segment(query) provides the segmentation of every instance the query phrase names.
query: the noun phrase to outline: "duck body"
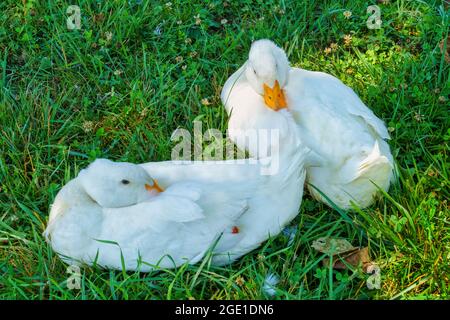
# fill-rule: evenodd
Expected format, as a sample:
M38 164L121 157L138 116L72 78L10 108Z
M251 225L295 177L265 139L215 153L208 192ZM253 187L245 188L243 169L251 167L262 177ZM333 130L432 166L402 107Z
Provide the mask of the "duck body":
M270 116L286 110L275 110L268 108L261 110L253 108L249 99L259 100L265 99L257 89L263 81L271 86L279 78L286 99L287 109L297 125L300 140L310 151L306 159L307 185L312 195L319 200L331 205L328 199L341 208L348 209L352 207L352 202L361 207L366 207L372 204L379 189L388 190L393 174L393 158L386 140L390 138L385 126L348 86L329 74L289 67L284 51L268 40L259 40L252 45L248 61L227 80L222 90L221 99L229 115L229 128L238 127L242 129L271 127L279 119ZM252 156L261 156L246 143L240 142L239 134L229 134L230 138L241 148L248 150ZM248 88L253 89L254 95L243 94ZM261 69L260 65L267 65L275 61L274 67L265 67ZM265 80L255 81L256 76ZM254 60L266 60L265 64ZM266 70L275 70L271 74ZM281 139L281 144L287 143Z

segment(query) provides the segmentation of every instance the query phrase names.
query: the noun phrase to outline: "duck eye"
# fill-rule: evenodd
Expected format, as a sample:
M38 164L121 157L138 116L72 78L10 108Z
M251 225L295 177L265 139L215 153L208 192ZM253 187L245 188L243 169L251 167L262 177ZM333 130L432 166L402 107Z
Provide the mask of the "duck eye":
M257 75L255 68L254 70L253 70L255 75Z
M128 180L124 179L120 181L122 182L121 183L125 185L129 184L131 182Z

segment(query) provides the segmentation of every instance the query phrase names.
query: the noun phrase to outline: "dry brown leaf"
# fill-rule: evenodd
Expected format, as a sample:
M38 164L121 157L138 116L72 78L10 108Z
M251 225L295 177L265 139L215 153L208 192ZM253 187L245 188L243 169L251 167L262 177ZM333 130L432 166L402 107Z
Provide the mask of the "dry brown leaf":
M364 272L367 272L368 267L373 264L369 256L368 250L368 247L358 248L352 251L348 252L343 255L333 255L333 268L339 270L343 270L348 269L348 266L357 267L360 265L362 266ZM324 258L322 262L324 266L328 267L330 262L330 258Z
M323 237L313 242L312 247L318 251L326 254L333 258L332 261L332 268L339 270L343 270L348 269L348 266L357 267L361 265L364 272L368 272L368 267L374 265L370 258L368 248L366 247L361 248L352 246L351 243L344 239L336 239L327 237ZM331 259L328 257L322 260L323 266L328 267Z
M352 246L347 240L343 239L338 239L326 237L322 237L313 242L312 247L318 251L330 255L341 254L357 249L357 248Z

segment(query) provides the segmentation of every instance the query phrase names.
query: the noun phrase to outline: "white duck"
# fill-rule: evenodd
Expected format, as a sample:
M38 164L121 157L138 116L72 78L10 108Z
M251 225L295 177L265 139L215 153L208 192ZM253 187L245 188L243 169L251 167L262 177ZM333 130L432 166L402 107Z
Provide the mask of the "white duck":
M145 271L150 270L152 264L167 268L178 266L188 261L194 263L201 259L212 243L222 231L231 233L235 222L247 209L246 193L236 194L217 192L206 184L180 183L172 186L164 192L142 167L129 163L117 163L99 158L61 189L52 205L48 225L45 234L55 251L68 263L81 263L93 264L95 260L100 265L108 268L122 269L121 255L123 255L126 269L136 269L140 260L150 264L143 265L140 270ZM211 201L216 205L213 211L205 212L203 206L210 207ZM169 254L171 258L164 257Z
M188 262L193 264L201 260L211 247L214 253L213 263L219 265L229 263L257 247L271 236L277 235L297 214L301 201L305 172L303 168L305 153L298 150L302 146L293 144L290 151L280 155L278 172L271 175L261 175L262 170L273 164L275 156L264 163L251 164L240 161L212 162L194 162L190 164L179 164L171 161L147 163L140 166L128 163L116 163L102 159L97 160L62 188L52 205L48 225L44 233L50 244L63 260L71 264L97 264L108 268L122 269L122 255L126 270L150 271L157 265L163 268L172 268ZM287 116L286 121L294 122Z
M376 117L372 111L366 107L353 90L331 75L320 72L315 72L291 67L284 51L269 40L259 40L252 44L248 60L226 81L221 94L222 101L230 117L228 125L230 138L242 149L247 149L253 157L261 156L260 150L253 150L241 137L242 130L253 128L263 128L272 126L268 113L274 114L287 108L292 114L297 124L299 136L302 142L311 149L306 161L308 187L314 197L328 204L322 193L338 206L345 209L351 208L351 201L362 207L366 207L372 204L379 189L388 190L393 174L393 158L385 139L389 139L389 134L382 120ZM252 99L265 102L267 108L263 110L253 108ZM253 88L253 96L248 93L248 87Z

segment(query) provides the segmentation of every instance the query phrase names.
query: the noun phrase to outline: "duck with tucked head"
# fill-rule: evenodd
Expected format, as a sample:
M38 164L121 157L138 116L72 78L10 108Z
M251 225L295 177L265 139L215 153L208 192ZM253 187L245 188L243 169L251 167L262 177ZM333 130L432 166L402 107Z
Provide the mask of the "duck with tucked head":
M236 221L247 209L247 202L245 194L218 194L213 190L208 190L208 185L188 182L178 183L164 190L158 184L141 166L129 163L117 163L104 159L98 159L62 188L56 197L51 209L49 220L45 235L54 250L69 264L94 263L107 268L122 269L121 255L123 256L126 269L137 269L140 260L147 263L140 266L140 271L147 271L157 264L161 267L175 267L187 262L195 263L200 260L208 249L221 233L231 233ZM209 210L214 203L214 210Z
M389 146L385 140L390 138L385 125L360 99L353 90L331 75L321 72L314 72L290 66L285 52L271 41L266 39L255 41L251 46L248 59L226 82L221 93L221 99L229 115L228 132L231 139L242 149L247 149L251 155L258 157L260 150L252 147L239 135L247 130L253 128L270 128L279 121L278 112L289 112L297 123L299 139L311 150L306 159L307 179L309 190L314 197L328 204L332 202L341 208L348 209L352 208L352 202L361 207L366 207L372 204L380 189L387 190L393 177L394 162ZM265 108L255 108L255 101L264 102ZM289 142L280 141L280 148L286 147Z

